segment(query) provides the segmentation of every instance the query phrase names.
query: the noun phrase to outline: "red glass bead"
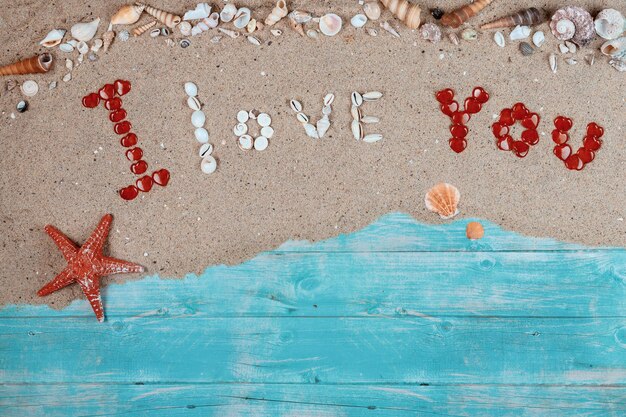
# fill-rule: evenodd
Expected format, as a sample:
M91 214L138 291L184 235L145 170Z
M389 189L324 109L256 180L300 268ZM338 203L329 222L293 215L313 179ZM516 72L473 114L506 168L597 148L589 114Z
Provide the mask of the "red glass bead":
M131 161L137 161L141 159L143 155L143 152L141 148L137 147L129 149L126 152L126 157Z
M120 142L123 147L129 147L137 145L138 139L135 133L129 133L121 139Z
M450 102L452 103L446 104L442 104L440 107L441 111L446 115L450 117L456 112L460 109L459 108L458 102L454 101Z
M497 139L497 147L501 150L506 151L510 151L512 148L513 138L509 135L505 135L502 137Z
M146 172L148 168L148 164L143 160L140 160L132 164L130 168L133 173L137 175L140 175Z
M470 97L465 100L464 107L465 112L469 113L470 114L475 114L481 111L482 107L482 105L476 98Z
M470 121L471 117L472 116L468 113L463 111L457 111L452 114L451 119L453 124L462 124L462 125L466 124Z
M512 126L515 122L511 109L503 109L500 114L499 121L500 124L507 126Z
M143 192L148 192L150 191L152 187L154 182L152 177L148 175L147 175L140 178L136 181L136 185L139 190Z
M116 80L114 83L114 88L116 93L120 96L122 96L128 93L131 89L131 84L129 81L123 80Z
M490 97L488 93L481 87L476 87L473 91L472 96L477 99L478 102L482 104L486 103L489 99Z
M573 121L570 119L566 117L562 116L558 116L554 121L554 125L556 129L562 132L567 132L571 129L573 125Z
M580 159L586 164L592 162L595 157L595 153L587 148L582 147L578 149L577 153Z
M591 151L596 151L600 149L602 144L601 140L593 136L586 136L583 140L583 146L587 149Z
M452 103L454 99L454 91L451 89L445 89L436 93L436 98L439 103L445 105Z
M139 191L136 186L132 185L129 186L124 188L119 191L120 196L125 200L132 200L137 197Z
M561 132L557 129L556 129L552 131L552 139L555 143L560 145L565 143L569 141L569 136L567 133Z
M523 131L521 137L522 141L529 145L535 145L539 142L540 138L538 133L537 130L533 129L528 129Z
M132 125L129 121L125 120L114 125L114 132L117 134L124 134L128 133L132 129Z
M511 146L513 153L517 156L521 158L524 158L528 153L530 148L528 144L522 141L514 141Z
M596 123L593 122L588 124L587 129L587 136L593 136L599 139L600 138L604 135L604 129Z
M564 161L572 154L572 150L569 144L561 144L556 146L555 145L553 152L555 156Z
M529 112L528 110L523 103L516 103L512 108L512 115L515 120L522 120L528 117L529 116Z
M100 101L100 96L95 93L91 93L83 97L82 102L83 106L87 108L93 108L97 107Z
M114 85L110 84L105 84L99 91L98 93L100 97L104 100L108 100L114 97L115 93Z
M540 119L539 115L536 113L529 113L529 114L526 118L521 121L521 125L526 128L529 129L537 129L538 125L539 125Z
M449 145L452 150L457 153L461 153L465 150L467 146L467 142L465 138L453 138L449 140Z
M464 138L468 135L469 130L466 126L458 124L457 124L450 126L450 131L451 133L454 138Z
M502 123L497 122L492 125L492 131L495 137L497 138L501 138L504 136L509 134L509 127L501 124Z
M127 115L126 111L123 109L119 109L114 111L110 112L109 117L110 121L114 123L120 122L121 121L125 119Z
M584 166L584 164L577 154L572 154L565 160L565 164L568 169L573 170L581 170Z
M111 111L114 110L120 109L122 106L122 101L119 97L115 97L105 101L104 106L106 109Z
M170 178L170 174L168 170L166 169L160 169L162 170L155 171L152 175L152 177L155 183L162 186L166 186L168 183Z

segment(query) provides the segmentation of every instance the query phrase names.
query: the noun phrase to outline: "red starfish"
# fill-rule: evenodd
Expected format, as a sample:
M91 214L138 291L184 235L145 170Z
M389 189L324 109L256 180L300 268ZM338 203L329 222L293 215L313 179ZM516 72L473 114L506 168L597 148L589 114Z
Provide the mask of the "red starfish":
M79 248L65 235L53 226L47 225L45 229L62 253L68 264L64 270L37 292L39 296L44 296L63 288L74 282L78 282L92 307L99 322L104 321L104 312L100 292L100 278L107 275L122 273L143 272L144 268L142 266L118 259L107 257L102 254L103 245L108 235L112 218L112 214L106 214L101 220L96 229L85 243Z

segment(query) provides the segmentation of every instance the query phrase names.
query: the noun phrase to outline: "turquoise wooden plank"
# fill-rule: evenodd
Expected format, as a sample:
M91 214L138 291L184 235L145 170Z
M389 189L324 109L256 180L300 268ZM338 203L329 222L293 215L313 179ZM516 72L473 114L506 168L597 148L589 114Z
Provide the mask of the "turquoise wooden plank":
M426 253L420 252L385 253L265 253L248 262L232 267L220 266L208 268L200 277L189 276L182 280L162 280L157 277L107 287L103 293L107 317L112 318L131 316L188 317L275 316L369 316L438 315L572 317L609 317L626 315L626 251L592 252L561 252ZM86 301L82 300L59 312L45 306L31 307L12 306L0 311L0 318L36 316L61 317L93 317L92 310Z
M218 319L131 317L98 324L91 319L65 319L49 318L0 320L0 383L112 382L172 383L178 381L204 383L337 383L522 384L626 384L626 318L461 318L420 317L388 318L383 317L355 318L328 317L324 318L222 318Z
M342 417L462 416L499 417L623 417L626 413L626 387L530 386L493 386L469 385L435 386L384 385L368 386L278 384L260 385L253 384L205 385L188 384L180 385L71 385L22 385L0 386L0 415L8 417L85 417L89 416L152 417Z

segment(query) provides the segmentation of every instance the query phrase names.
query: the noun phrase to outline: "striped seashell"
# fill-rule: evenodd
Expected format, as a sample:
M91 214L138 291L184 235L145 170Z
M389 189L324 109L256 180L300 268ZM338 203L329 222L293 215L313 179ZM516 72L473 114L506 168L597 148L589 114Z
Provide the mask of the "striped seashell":
M444 26L448 26L453 28L457 28L472 17L476 15L492 2L494 0L477 0L472 3L468 5L462 7L451 12L447 13L442 17L441 22Z
M509 27L514 27L519 25L526 26L532 26L543 22L543 13L538 9L534 7L522 10L517 13L501 18L481 26L481 29L491 29Z
M133 37L134 36L139 36L141 35L151 28L156 25L157 21L153 21L146 24L137 27L132 30Z
M275 6L265 20L265 25L271 26L275 24L280 20L285 17L288 13L287 5L285 0L278 0Z
M447 183L439 183L430 189L425 196L425 204L427 209L440 215L441 218L445 219L449 219L455 216L459 213L458 206L460 199L460 191L454 186Z
M406 0L381 0L382 4L399 19L405 23L405 25L411 29L417 29L421 22L420 13L421 15L421 9L417 4L413 4Z
M179 16L150 6L145 6L145 11L149 14L168 27L173 28L180 23L183 19ZM136 4L141 6L144 4L138 3Z
M19 75L23 74L46 73L51 69L53 62L53 58L51 54L45 53L43 54L26 59L0 67L0 75Z

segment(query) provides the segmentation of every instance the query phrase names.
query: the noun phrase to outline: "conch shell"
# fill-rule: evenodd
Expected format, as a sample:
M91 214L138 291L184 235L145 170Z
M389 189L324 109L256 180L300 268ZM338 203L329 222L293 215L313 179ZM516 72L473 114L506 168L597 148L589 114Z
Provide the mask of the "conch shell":
M272 26L287 15L288 13L287 5L285 0L278 0L275 6L271 12L265 20L265 25Z
M453 28L457 28L472 17L476 15L492 2L494 0L476 0L471 4L467 5L448 13L444 14L442 18L441 17L441 22L444 26L448 26Z
M46 53L36 56L1 67L0 68L0 75L19 75L23 74L46 73L51 69L53 62L53 58L51 54Z
M564 8L557 10L552 17L550 24L551 31L559 41L570 40L580 46L586 46L592 40L595 35L595 30L594 21L591 15L585 10L576 6L568 6Z
M128 25L136 23L139 19L144 9L145 9L145 5L136 4L134 5L126 5L121 7L112 17L110 23L114 25L120 24L123 25Z
M399 19L405 23L405 25L411 29L417 29L421 22L420 13L421 15L421 9L417 4L413 4L406 0L381 0L382 4Z
M100 22L100 18L97 18L91 22L81 23L74 24L71 29L71 34L74 39L81 41L87 42L91 40L95 35L97 31Z
M42 46L50 48L60 44L66 32L65 30L59 29L54 29L49 32L46 36L40 43Z
M441 218L445 219L449 219L455 216L459 213L458 206L460 199L460 193L458 189L452 185L447 183L440 183L431 188L427 193L425 197L425 202L427 209L440 215Z
M182 21L181 17L165 11L155 8L151 6L145 6L145 11L152 16L168 27L173 29L177 25ZM136 3L139 5L144 5L140 3Z
M614 9L604 9L597 15L594 23L596 32L602 39L611 40L618 38L623 33L626 28L626 20L620 12Z
M148 23L137 27L132 30L132 34L135 36L139 36L141 35L151 28L156 25L157 21L152 21Z
M481 29L491 29L509 27L514 27L519 25L524 26L532 26L542 22L543 18L542 12L536 8L532 7L518 12L512 15L507 16L481 26Z

